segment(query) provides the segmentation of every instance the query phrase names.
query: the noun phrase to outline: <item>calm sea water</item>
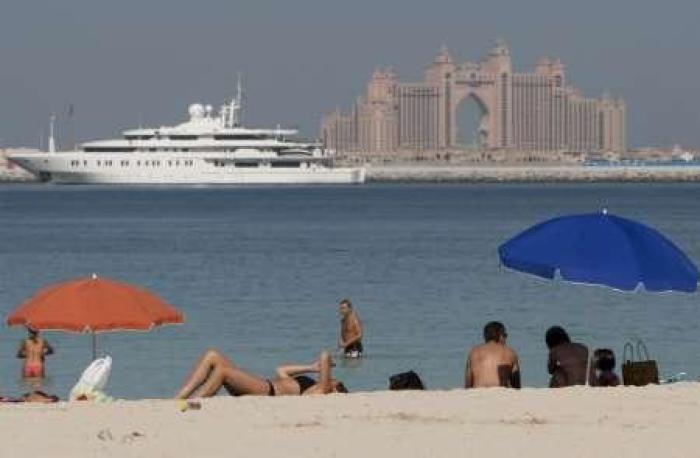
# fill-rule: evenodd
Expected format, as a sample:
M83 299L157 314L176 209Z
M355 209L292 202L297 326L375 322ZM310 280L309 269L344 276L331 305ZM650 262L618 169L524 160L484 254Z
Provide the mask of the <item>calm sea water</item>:
M693 377L700 375L700 336L696 332L700 311L697 295L620 293L602 288L545 281L499 269L496 247L513 234L543 219L564 213L596 211L605 205L612 212L646 222L668 235L696 261L700 260L700 185L597 184L573 185L371 185L355 187L205 188L120 188L7 185L0 188L0 313L3 317L42 285L93 273L143 285L179 307L186 315L186 324L142 333L102 334L99 347L115 358L108 392L116 397L172 397L200 351L216 346L243 367L270 377L279 363L311 361L322 348L334 348L338 329L336 302L343 297L352 298L366 327L366 359L351 363L338 362L337 374L354 390L385 388L389 374L409 369L418 370L430 388L461 386L466 348L481 342L482 325L492 319L502 320L508 328L510 344L520 353L526 385L541 386L547 383L544 331L552 324L563 324L575 340L620 351L627 338L642 336L664 373L687 372ZM90 340L87 335L46 333L58 351L48 361L48 389L64 397L90 359ZM24 330L5 328L0 333L0 392L12 395L25 388L19 380L20 361L13 356Z

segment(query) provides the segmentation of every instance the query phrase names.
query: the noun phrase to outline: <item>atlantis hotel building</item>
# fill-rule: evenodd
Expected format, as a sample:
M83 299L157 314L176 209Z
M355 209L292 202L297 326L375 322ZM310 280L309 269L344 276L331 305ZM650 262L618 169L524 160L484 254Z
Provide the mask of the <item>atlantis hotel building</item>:
M426 70L424 83L400 83L392 70L375 71L368 84L364 95L357 100L349 113L333 112L322 119L321 135L326 147L341 153L388 154L400 151L434 151L459 149L464 132L460 132L457 118L458 106L470 98L476 102L481 118L474 134L474 147L480 150L503 150L545 152L549 151L589 153L594 152L624 152L626 148L626 113L624 101L610 97L588 98L567 83L564 66L559 60L541 59L532 73L513 72L509 50L503 43L499 43L481 62L455 63L446 49L442 49Z

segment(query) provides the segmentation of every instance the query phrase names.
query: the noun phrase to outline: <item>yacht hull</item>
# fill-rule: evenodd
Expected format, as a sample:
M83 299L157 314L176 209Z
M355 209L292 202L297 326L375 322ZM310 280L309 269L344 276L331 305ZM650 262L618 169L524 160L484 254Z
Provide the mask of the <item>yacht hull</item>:
M275 168L270 165L251 168L239 168L231 165L220 165L225 158L214 160L189 156L175 158L164 155L135 156L79 153L35 153L11 155L9 159L46 181L62 184L158 184L168 185L189 184L229 184L248 185L301 184L359 184L365 181L365 168L344 168L313 164L304 167L286 168Z

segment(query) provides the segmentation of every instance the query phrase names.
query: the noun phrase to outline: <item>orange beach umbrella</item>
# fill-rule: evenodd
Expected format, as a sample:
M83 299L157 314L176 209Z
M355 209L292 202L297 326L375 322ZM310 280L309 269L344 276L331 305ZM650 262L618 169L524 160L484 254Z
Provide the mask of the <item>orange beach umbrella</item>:
M99 277L93 273L92 277L76 279L48 286L40 290L16 309L7 319L7 324L11 326L21 325L40 330L57 330L73 332L91 332L93 336L93 353L96 353L95 334L99 332L129 330L149 330L158 325L184 323L183 314L156 295L141 287Z

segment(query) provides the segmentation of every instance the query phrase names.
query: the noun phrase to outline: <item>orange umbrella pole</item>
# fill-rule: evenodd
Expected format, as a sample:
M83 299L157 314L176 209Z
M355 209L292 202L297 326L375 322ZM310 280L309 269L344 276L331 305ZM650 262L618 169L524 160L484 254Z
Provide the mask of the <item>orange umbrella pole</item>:
M93 362L97 357L97 335L93 330L92 332L92 356Z

